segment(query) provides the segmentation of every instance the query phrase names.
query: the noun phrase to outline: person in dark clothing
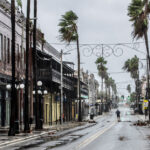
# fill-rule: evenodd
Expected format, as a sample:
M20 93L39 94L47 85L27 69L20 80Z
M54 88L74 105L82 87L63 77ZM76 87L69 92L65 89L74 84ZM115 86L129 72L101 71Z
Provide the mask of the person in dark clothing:
M117 109L116 113L118 121L120 121L120 111Z

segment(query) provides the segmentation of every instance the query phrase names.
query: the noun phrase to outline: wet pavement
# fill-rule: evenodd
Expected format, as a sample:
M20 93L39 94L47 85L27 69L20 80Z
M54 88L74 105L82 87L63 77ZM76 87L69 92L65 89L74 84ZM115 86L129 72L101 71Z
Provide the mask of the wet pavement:
M41 137L39 139L33 140L23 143L17 145L13 145L10 147L3 148L3 150L51 150L49 149L58 150L112 150L146 150L150 150L150 127L147 126L145 127L134 126L133 123L138 120L140 119L137 115L133 115L131 114L131 110L128 108L120 108L121 114L121 122L117 122L115 113L115 109L108 114L100 117L96 120L97 124L91 124L91 127L85 126L82 128L78 127L72 130L68 131L59 132L54 135L50 135Z

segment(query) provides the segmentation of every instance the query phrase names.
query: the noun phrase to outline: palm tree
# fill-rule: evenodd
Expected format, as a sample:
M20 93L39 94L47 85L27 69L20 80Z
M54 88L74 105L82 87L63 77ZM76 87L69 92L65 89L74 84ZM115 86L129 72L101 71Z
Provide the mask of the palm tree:
M114 94L115 98L117 95L117 87L115 81L113 80L112 90Z
M111 76L110 78L110 84L112 91L112 97L113 99L113 94L117 93L116 92L116 85L114 79L113 80Z
M98 57L100 58L97 58L96 62L95 62L97 66L98 74L101 78L102 81L101 88L103 94L103 82L104 79L107 75L107 68L106 67L107 61L104 61L106 60L102 57ZM102 96L102 112L103 110L103 95Z
M133 78L134 79L136 87L137 98L139 101L139 92L137 90L139 87L139 83L138 85L139 79L139 58L135 55L133 58L129 59L124 63L123 70L124 70L130 73L132 79Z
M110 84L109 81L109 76L107 72L106 75L104 79L105 79L105 85L106 97L107 107L108 105L107 110L108 112L110 107L110 102L109 102L108 101L108 96ZM110 98L109 100L110 101Z
M108 80L109 84L109 97L111 100L111 89L114 82L114 81L111 76Z
M144 37L145 41L146 48L148 57L149 60L149 52L148 35L147 36L148 28L148 24L149 24L148 22L150 10L150 2L147 0L132 0L132 1L128 8L128 16L130 17L130 21L131 21L134 23L132 24L133 28L134 28L132 33L133 37L134 38L138 39Z
M132 79L133 78L135 80L137 80L139 75L139 58L135 55L133 58L127 60L127 62L126 60L122 69L130 73Z
M25 78L26 76L25 83L25 105L24 110L25 108L24 123L24 132L28 132L30 131L29 124L29 106L28 108L29 102L29 97L28 99L29 91L28 93L29 89L29 85L28 81L29 83L28 79L29 73L28 67L29 63L29 42L30 44L29 40L29 36L30 22L30 0L27 0L27 11L26 26L26 69Z
M106 75L104 79L105 79L105 85L106 97L106 102L107 100L108 93L109 83L108 82L109 76L107 72Z
M149 23L148 19L149 21L150 6L150 2L147 0L132 0L132 1L128 8L128 16L130 17L130 21L134 23L132 24L133 28L133 33L132 31L133 38L139 39L140 38L144 37L146 47L147 55L147 72L149 72L150 63L149 47L148 38L148 27ZM147 76L148 81L147 86L149 90L149 75L147 75ZM148 99L150 96L150 95L148 95ZM148 90L147 93L149 93Z
M79 43L79 39L77 23L78 17L73 11L69 11L67 12L63 15L62 16L62 17L58 25L60 28L59 30L61 42L62 41L68 42L66 43L69 44L72 42L76 42L77 48L77 52L78 68L78 89L77 94L78 92L79 106L79 121L82 121L81 110L81 99L80 82L80 56Z
M131 93L131 87L129 83L127 86L127 90L130 95Z

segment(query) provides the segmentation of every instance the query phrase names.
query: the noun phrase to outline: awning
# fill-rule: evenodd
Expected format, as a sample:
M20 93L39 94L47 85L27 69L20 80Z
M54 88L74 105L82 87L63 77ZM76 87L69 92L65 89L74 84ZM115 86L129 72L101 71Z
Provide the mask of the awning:
M88 99L88 96L86 95L81 95L81 98L84 99Z

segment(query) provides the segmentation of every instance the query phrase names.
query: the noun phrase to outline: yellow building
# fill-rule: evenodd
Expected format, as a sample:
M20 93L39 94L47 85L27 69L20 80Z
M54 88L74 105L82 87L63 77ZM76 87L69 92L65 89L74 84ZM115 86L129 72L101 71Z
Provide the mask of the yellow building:
M45 96L44 97L44 108L43 106L44 110L44 124L48 124L49 125L51 121L51 115L52 117L52 123L56 123L56 121L58 122L60 118L60 101L56 101L56 94L52 94L52 99L51 98L51 93L49 93ZM52 105L52 111L51 108L51 103ZM51 99L52 100L52 104L51 101Z

